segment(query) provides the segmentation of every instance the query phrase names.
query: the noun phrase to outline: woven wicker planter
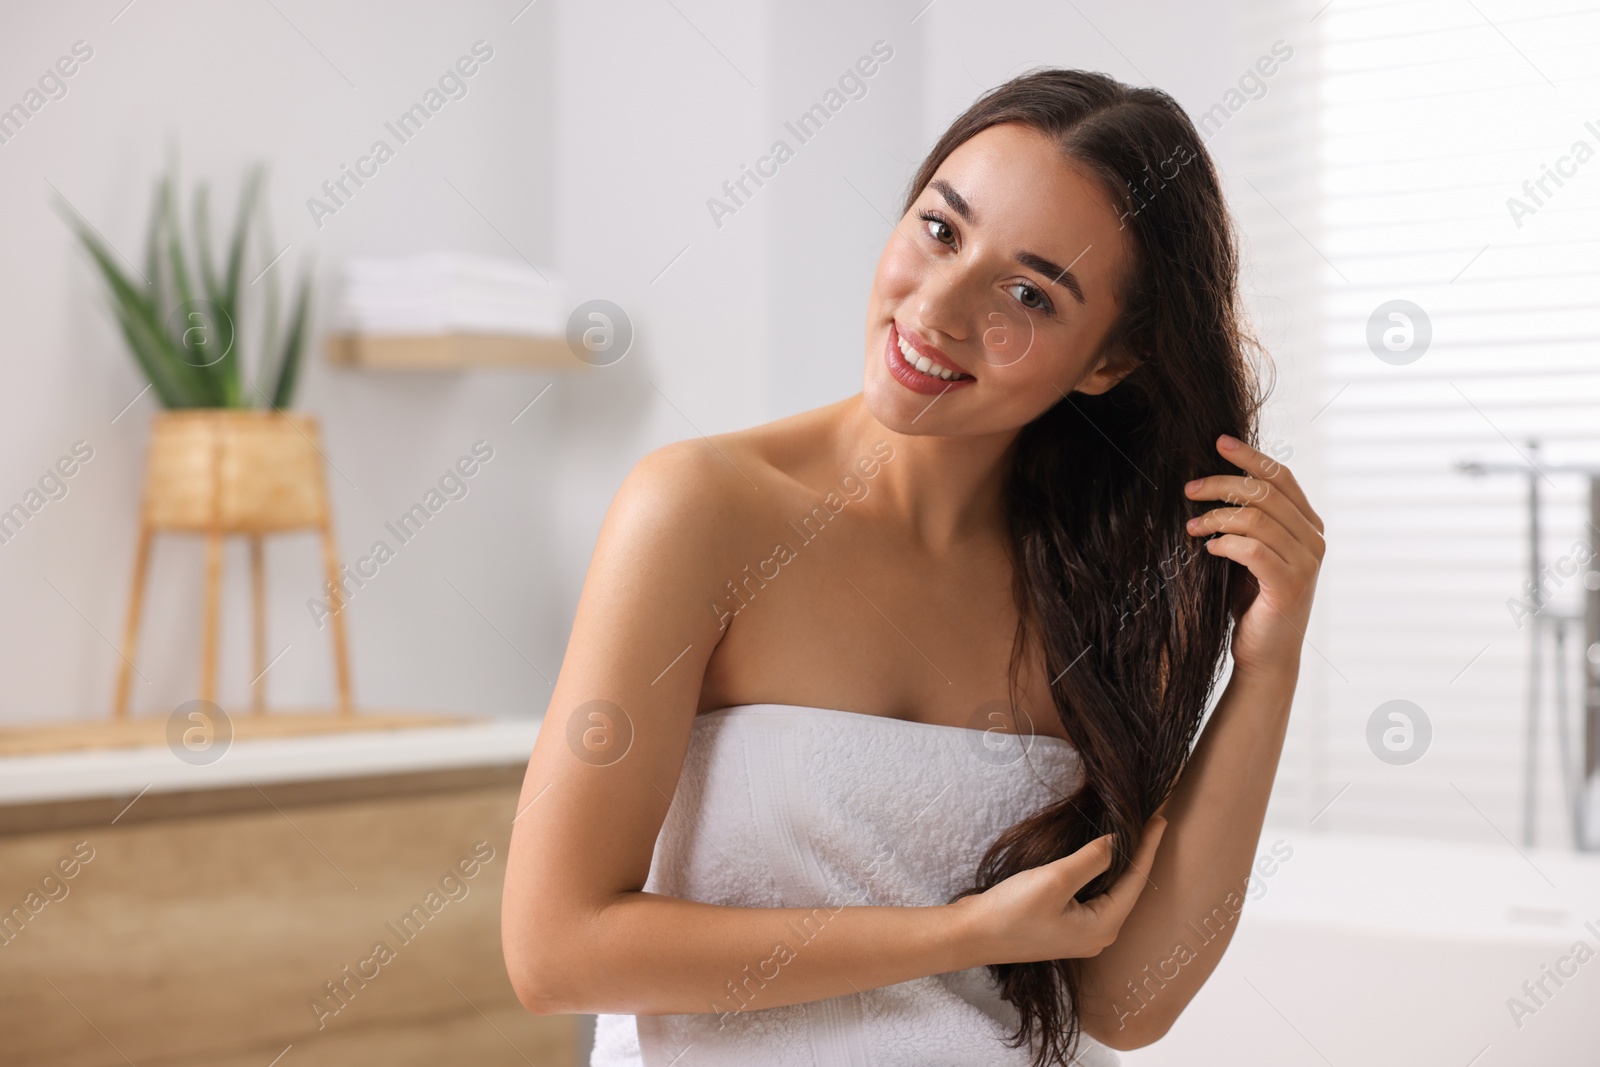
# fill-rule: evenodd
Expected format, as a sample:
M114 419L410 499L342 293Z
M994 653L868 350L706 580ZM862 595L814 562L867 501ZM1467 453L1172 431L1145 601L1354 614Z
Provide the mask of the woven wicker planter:
M327 501L315 417L254 410L201 409L162 412L153 424L148 455L143 507L145 523L156 529L232 533L261 533L320 526L327 517Z

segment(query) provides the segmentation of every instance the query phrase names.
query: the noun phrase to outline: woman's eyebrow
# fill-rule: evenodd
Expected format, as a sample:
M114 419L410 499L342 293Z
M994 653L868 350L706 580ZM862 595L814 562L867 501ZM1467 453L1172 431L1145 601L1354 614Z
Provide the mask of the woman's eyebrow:
M1086 303L1080 283L1068 268L1060 267L1050 260L1031 252L1022 251L1015 254L1015 260L1020 264L1043 275L1068 290L1081 305Z
M942 179L936 179L930 183L934 189L939 192L947 203L961 218L969 223L975 223L975 214L970 205L948 182Z

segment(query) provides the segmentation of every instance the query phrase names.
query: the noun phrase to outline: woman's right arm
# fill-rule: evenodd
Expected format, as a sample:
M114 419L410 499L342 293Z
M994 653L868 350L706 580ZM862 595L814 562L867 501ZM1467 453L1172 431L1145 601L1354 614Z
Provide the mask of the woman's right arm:
M503 949L512 984L523 1005L535 1013L697 1013L733 1010L735 988L753 1009L807 1002L1003 960L1094 954L1108 942L1133 900L1107 894L1099 911L1070 903L1075 890L1106 867L1110 852L1093 846L956 904L930 907L756 908L713 905L642 892L657 838L677 784L698 704L704 670L722 632L711 604L756 553L755 489L717 453L697 440L660 450L639 463L619 491L603 524L580 599L566 655L529 765L513 826L502 906ZM793 930L808 927L819 932L802 946Z

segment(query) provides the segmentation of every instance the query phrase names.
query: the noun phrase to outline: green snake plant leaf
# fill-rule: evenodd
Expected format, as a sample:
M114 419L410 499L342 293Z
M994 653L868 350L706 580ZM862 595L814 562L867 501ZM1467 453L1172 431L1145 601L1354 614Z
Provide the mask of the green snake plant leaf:
M217 303L221 295L220 285L215 271L212 252L208 186L202 182L197 188L194 199L194 228L198 267L202 285L208 299Z
M113 307L132 352L165 405L171 407L190 407L204 403L205 395L192 373L193 369L175 357L156 310L140 285L125 275L115 261L111 252L88 226L73 222L76 233L110 286Z
M273 269L270 263L264 274L264 308L262 333L257 351L261 353L257 369L256 393L269 403L276 390L275 382L281 361L275 362L273 357L280 353L279 335L281 326L279 277L282 271ZM271 230L270 211L262 210L256 215L258 247L269 251L277 247Z
M146 238L145 253L145 277L150 289L150 298L154 307L164 306L160 255L159 251L160 235L164 227L163 213L166 202L166 177L154 184L153 200Z
M249 405L243 394L239 345L243 336L238 327L242 302L241 285L251 219L257 211L266 171L265 164L258 164L248 171L238 204L227 257L226 274L220 283L218 296L212 297L226 315L234 351L221 362L227 374L226 385L232 406Z
M304 351L308 322L310 296L311 274L309 270L302 277L294 301L289 323L285 336L283 353L278 365L277 381L273 391L271 403L276 410L288 407L292 400Z
M242 273L250 217L254 214L265 173L265 165L257 165L248 172L238 206L228 257L225 289L230 303L237 301Z
M185 383L176 380L173 373L173 362L167 339L163 333L151 329L147 320L136 311L122 304L113 303L112 307L122 332L132 352L165 406L169 408L176 408L204 406L204 396Z
M178 313L170 326L175 355L199 371L199 378L205 382L211 405L222 407L238 406L237 395L230 395L229 382L231 367L237 364L232 320L226 307L205 308L197 300L183 248L181 221L173 181L165 184L164 210L166 249L178 305L173 310ZM215 351L219 345L223 350L220 356Z

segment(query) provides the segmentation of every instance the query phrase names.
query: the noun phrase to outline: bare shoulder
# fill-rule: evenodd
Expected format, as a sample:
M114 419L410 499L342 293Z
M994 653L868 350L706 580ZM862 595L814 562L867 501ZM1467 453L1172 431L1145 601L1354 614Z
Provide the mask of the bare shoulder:
M740 463L726 453L743 451L727 440L690 439L663 446L645 455L636 463L616 493L606 519L606 528L635 533L665 549L703 555L760 515L760 487L771 475L749 456L739 455Z
M685 694L685 706L693 708L704 661L723 636L723 618L712 608L721 591L759 549L770 545L774 527L793 506L794 481L770 460L761 427L753 431L684 440L654 450L637 461L616 492L599 531L580 597L563 677L582 678L589 669L609 678L620 664L669 662L688 643L696 650L678 673L696 680L695 692Z
M651 451L637 462L616 494L606 524L639 531L699 555L718 546L737 549L747 534L760 532L777 516L785 515L795 502L812 494L803 465L794 458L825 451L833 408L823 408L739 431L680 441Z

